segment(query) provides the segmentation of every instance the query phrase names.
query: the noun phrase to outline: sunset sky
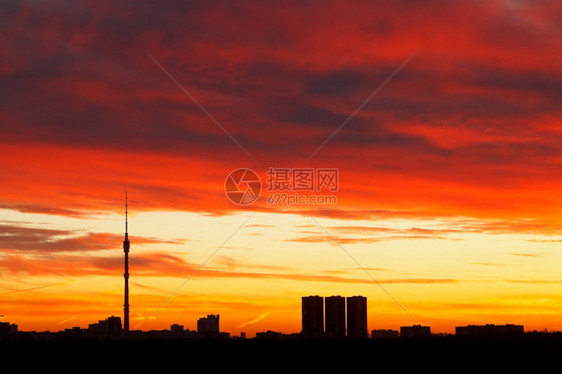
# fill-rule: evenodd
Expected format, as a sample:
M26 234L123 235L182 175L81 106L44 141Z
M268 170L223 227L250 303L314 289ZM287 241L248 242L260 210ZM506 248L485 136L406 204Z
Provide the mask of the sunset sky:
M368 329L393 329L412 324L430 325L433 332L454 332L455 325L522 323L526 330L562 330L562 2L553 0L307 1L7 1L0 4L0 295L0 320L18 324L21 330L56 331L123 314L123 249L125 187L129 197L131 329L166 329L175 322L195 330L197 319L208 314L221 315L221 329L235 335L270 330L292 333L301 331L301 296L362 295L368 298ZM268 202L267 175L268 168L338 169L337 204L285 204ZM232 203L225 193L225 180L231 171L246 167L259 174L263 186L258 200L245 206Z

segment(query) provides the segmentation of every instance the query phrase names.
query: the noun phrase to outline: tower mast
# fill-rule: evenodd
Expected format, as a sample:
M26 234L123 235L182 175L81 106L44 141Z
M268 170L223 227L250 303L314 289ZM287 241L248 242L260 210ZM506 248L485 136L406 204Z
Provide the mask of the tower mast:
M125 198L126 217L125 222L125 238L123 242L123 246L125 258L124 269L124 280L125 284L124 293L124 332L126 335L129 331L129 292L128 281L129 277L128 260L128 255L130 247L130 243L128 237L128 201L127 190L125 190L126 195Z

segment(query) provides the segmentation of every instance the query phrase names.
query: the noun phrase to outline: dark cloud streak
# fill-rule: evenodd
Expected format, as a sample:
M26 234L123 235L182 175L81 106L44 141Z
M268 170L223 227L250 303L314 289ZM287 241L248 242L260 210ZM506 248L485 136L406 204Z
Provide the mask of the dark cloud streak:
M9 225L0 225L0 251L9 252L15 251L18 253L46 253L107 250L120 248L124 236L105 233L85 233L80 231L48 229ZM178 240L162 240L153 238L141 237L135 237L130 239L138 245L165 243L168 244L183 244L184 241Z

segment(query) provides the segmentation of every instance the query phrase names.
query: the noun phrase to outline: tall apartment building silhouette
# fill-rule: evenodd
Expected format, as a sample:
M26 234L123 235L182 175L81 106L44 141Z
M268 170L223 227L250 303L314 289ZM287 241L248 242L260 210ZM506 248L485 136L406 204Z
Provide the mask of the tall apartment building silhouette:
M367 301L366 297L360 296L354 296L350 297L347 297L347 336L353 338L368 338L367 321Z
M346 323L345 298L341 296L331 296L325 298L325 331L329 337L330 336L340 338L346 336Z
M306 334L316 334L324 332L324 298L317 295L313 296L302 297L302 332Z
M324 298L319 295L302 297L302 334L309 337L317 337L321 336L338 337L364 338L368 338L367 321L367 298L362 296L354 296L345 298L341 296L332 296Z

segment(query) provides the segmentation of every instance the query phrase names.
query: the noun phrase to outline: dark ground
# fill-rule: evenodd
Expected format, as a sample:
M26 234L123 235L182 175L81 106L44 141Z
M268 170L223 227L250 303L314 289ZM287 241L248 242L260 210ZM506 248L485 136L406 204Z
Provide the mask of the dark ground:
M415 370L452 372L489 371L497 369L502 373L508 371L559 372L562 358L562 334L527 333L515 335L475 337L437 336L415 339L316 340L262 341L252 339L221 341L199 340L111 341L9 342L0 342L0 349L3 366L8 362L17 362L22 370L9 370L0 372L29 372L47 368L59 371L83 372L107 371L112 372L161 372L174 370L174 372L240 372L348 372L357 371L378 372L390 370L401 372Z

